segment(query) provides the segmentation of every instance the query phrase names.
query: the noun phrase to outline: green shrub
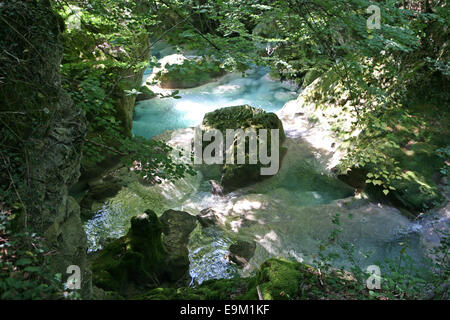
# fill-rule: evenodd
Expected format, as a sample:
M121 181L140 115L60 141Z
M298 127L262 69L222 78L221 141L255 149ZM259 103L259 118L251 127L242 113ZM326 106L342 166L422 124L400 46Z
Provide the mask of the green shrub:
M49 299L63 299L69 292L64 292L64 288L61 279L61 274L52 274L48 263L52 253L44 245L44 240L34 233L16 231L13 222L16 217L9 209L9 211L2 208L0 214L0 300ZM69 293L70 299L79 297Z

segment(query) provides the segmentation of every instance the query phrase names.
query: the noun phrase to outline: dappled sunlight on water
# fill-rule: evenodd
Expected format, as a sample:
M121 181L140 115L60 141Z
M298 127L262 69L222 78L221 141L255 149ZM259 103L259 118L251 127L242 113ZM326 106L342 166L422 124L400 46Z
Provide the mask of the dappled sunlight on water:
M175 181L164 181L160 184L154 184L144 185L137 181L130 182L127 186L122 188L120 192L112 198L104 202L97 210L96 215L85 223L84 227L87 235L89 251L95 251L101 249L110 239L119 237L125 234L129 230L131 217L141 214L148 209L153 210L159 217L165 210L172 209L185 201L191 194L195 193L198 189L201 178L201 172L196 176L186 176L185 178Z
M199 227L191 233L189 246L190 250L189 254L190 264L190 273L193 283L200 283L206 280L214 278L230 278L239 273L236 266L229 263L227 258L228 249L232 242L222 231L217 230L214 228L203 228Z
M212 195L208 178L203 178L201 173L189 183L181 182L161 187L156 191L143 186L123 189L118 195L99 210L97 216L86 224L91 250L97 248L109 237L118 237L128 230L131 216L138 214L148 208L155 210L159 215L168 208L185 211L198 216L203 209L213 209L217 219L217 227L203 228L199 226L191 236L189 244L191 265L190 272L197 283L213 278L231 277L238 272L245 276L258 268L260 264L269 258L279 256L313 264L318 254L319 248L337 227L332 221L338 213L342 229L338 238L353 245L355 261L363 267L397 255L405 244L409 245L409 253L417 259L423 255L419 228L400 213L397 209L353 197L353 190L341 182L321 171L322 162L307 152L308 148L299 141L295 142L296 147L291 145L292 141L287 141L288 151L279 173L275 176L245 188L237 190L224 196ZM229 245L237 240L255 241L256 245L255 254L245 269L240 271L226 259ZM336 266L349 266L348 257L340 247L333 245L327 249L341 255L334 262Z
M121 191L119 195L101 207L96 216L86 224L90 250L98 249L108 237L118 237L128 230L130 217L152 208L159 215L166 209L179 209L198 216L203 209L214 209L218 227L198 228L191 234L189 246L191 267L190 274L198 283L211 278L229 278L238 272L236 266L230 263L226 257L230 244L237 240L256 241L255 253L249 264L241 274L248 274L270 257L279 256L312 263L321 245L337 227L332 221L338 213L342 228L339 239L353 244L356 261L362 266L399 254L404 243L408 243L413 257L417 258L422 255L421 241L418 229L396 209L353 198L354 190L328 174L324 168L330 155L312 148L310 144L299 137L303 131L290 124L289 129L291 133L285 143L287 151L278 174L267 179L223 196L213 195L208 180L200 174L193 180L170 184L154 189L135 186ZM232 73L219 80L194 89L180 90L181 99L153 99L141 102L136 106L133 127L134 134L149 138L157 135L166 136L171 134L163 131L195 126L201 122L205 113L218 108L246 103L273 112L279 110L286 101L296 98L297 93L292 87L269 79L264 69L258 69L246 78ZM169 143L173 146L189 144L193 134L193 129L186 129L179 132ZM335 245L329 249L341 255L336 261L336 265L348 265L348 257ZM371 251L370 260L364 257Z

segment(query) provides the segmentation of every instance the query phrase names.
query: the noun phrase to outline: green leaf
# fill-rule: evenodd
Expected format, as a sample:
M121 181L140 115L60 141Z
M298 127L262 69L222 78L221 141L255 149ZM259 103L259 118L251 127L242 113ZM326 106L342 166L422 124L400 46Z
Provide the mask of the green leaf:
M17 259L16 265L19 266L27 265L32 263L32 260L28 258L22 258L18 260Z
M38 272L42 269L40 267L34 266L29 266L25 268L24 271L27 272Z

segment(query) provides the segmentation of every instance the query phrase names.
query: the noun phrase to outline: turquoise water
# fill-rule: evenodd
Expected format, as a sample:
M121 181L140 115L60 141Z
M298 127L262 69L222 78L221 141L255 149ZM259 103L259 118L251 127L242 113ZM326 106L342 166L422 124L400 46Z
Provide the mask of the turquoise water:
M229 263L224 257L230 244L238 239L257 242L256 251L248 266L239 272L245 276L255 270L267 259L278 256L312 264L322 243L326 243L331 233L337 229L342 229L338 240L351 244L354 250L354 259L362 269L372 264L380 265L384 258L397 256L405 244L409 245L408 254L418 261L424 256L420 238L420 225L410 221L394 208L362 199L353 198L354 190L321 170L321 159L314 158L310 144L300 139L288 139L285 144L288 150L278 174L268 179L238 190L224 196L211 195L209 181L204 181L195 193L185 200L178 209L194 214L199 214L201 210L211 207L224 222L221 231L206 229L197 230L190 241L191 276L198 282L213 278L223 278L232 277L237 267ZM351 267L348 257L337 243L331 245L326 251L341 255L332 262L335 267ZM340 218L341 226L334 225L333 221L337 214Z
M201 123L204 114L219 108L236 105L249 104L255 107L261 108L269 112L274 112L280 110L286 102L296 98L298 93L292 85L271 80L268 76L268 68L258 68L244 77L240 74L229 74L215 81L196 88L180 90L181 99L167 98L156 98L138 102L134 109L133 134L149 138L157 135L165 131L195 126Z
M105 203L96 216L86 226L90 249L99 249L108 237L118 237L128 230L130 217L148 207L160 214L168 208L183 210L195 215L208 208L214 209L224 222L222 228L198 228L191 234L189 246L192 278L199 283L207 279L232 277L238 270L226 258L229 245L237 239L257 242L256 252L247 269L239 272L245 275L255 270L266 259L277 256L313 263L319 247L336 228L332 221L336 214L340 215L342 223L340 238L354 246L356 260L361 267L380 262L386 257L396 257L404 244L409 244L409 253L416 259L420 259L423 254L419 224L410 221L394 208L353 198L353 190L322 170L326 161L326 155L316 150L303 139L289 136L285 144L287 151L278 174L268 179L222 197L211 194L208 179L220 179L220 177L203 177L200 173L198 180L192 179L183 183L177 182L174 186L146 187L137 184L126 187L113 199ZM181 99L157 98L139 102L134 109L133 133L149 139L166 131L196 126L201 123L205 113L227 106L246 104L272 112L280 110L287 101L297 98L298 93L293 86L269 79L267 69L257 68L245 77L238 74L229 74L215 81L193 89L180 90ZM336 262L336 266L348 266L348 259L338 247L332 245L331 250L342 255ZM371 257L364 258L369 252Z

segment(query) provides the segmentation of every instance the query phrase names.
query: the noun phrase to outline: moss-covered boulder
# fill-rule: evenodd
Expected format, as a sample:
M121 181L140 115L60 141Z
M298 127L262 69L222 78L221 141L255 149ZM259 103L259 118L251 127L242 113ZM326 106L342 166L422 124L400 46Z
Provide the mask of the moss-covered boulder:
M93 217L95 213L92 208L95 202L101 202L106 199L115 196L122 188L122 186L118 180L110 176L99 180L92 184L90 184L89 188L83 197L80 202L81 216L83 220L87 220Z
M189 235L197 225L197 218L186 212L171 210L166 210L160 218L151 210L146 210L144 214L132 218L130 231L124 236L111 242L100 252L92 263L93 279L94 285L103 290L116 292L124 296L134 295L150 287L161 285L169 287L188 285L190 281L189 272L189 260L188 249Z
M402 170L397 173L393 178L389 180L389 184L392 188L387 196L390 201L398 207L408 211L402 211L412 217L423 211L436 206L443 201L443 197L439 189L438 184L440 180L440 170L445 164L443 159L434 151L438 148L430 143L413 143L406 148L394 147L387 152ZM385 196L382 192L384 188L382 186L366 183L366 175L374 168L364 168L353 168L345 174L338 175L338 178L356 189L364 189L375 199L383 200Z
M92 264L93 278L93 283L98 287L107 291L116 291L126 295L127 294L134 291L136 286L152 285L156 285L158 279L163 273L164 266L163 262L167 254L162 242L162 237L163 226L154 212L149 209L142 215L131 218L131 227L128 234L110 243L106 247Z
M394 180L391 184L396 190L392 192L391 197L399 205L416 213L429 209L438 205L443 199L443 197L439 189L434 182L430 181L422 174L418 172L405 170L400 177Z
M268 151L271 147L271 133L270 129L279 129L279 148L280 162L285 150L281 146L285 139L285 135L282 123L275 113L267 113L262 109L252 107L248 105L236 106L218 109L205 115L202 124L202 132L213 129L219 130L226 140L226 129L235 129L254 129L257 133L257 139L258 147L260 142L259 129L267 129ZM246 139L245 164L236 164L237 154L237 137L235 137L234 151L235 159L234 164L226 164L222 166L222 171L221 184L225 192L229 192L235 189L246 186L250 184L271 176L267 175L261 175L261 168L266 167L258 159L257 164L249 164L249 139ZM225 151L225 142L223 153L224 162L226 158ZM204 146L208 145L205 142Z
M415 143L404 148L392 150L391 154L399 161L399 166L404 169L400 177L394 180L392 183L396 190L392 191L391 197L398 201L400 205L414 212L420 212L438 205L444 199L437 185L440 175L440 169L445 166L444 159L440 158L436 151L438 147L430 143Z
M179 89L196 87L211 81L225 74L225 70L221 67L219 62L214 60L201 58L195 59L186 59L180 64L166 64L163 69L158 72L155 76L155 79L159 81L162 88L169 89Z
M251 295L254 290L251 286L258 286L260 294L264 300L270 300L329 299L357 299L363 297L367 297L367 291L363 290L351 273L335 269L330 269L327 273L323 273L311 266L296 261L279 258L272 258L262 264L256 276L256 281L250 281L247 290L247 295Z
M266 300L284 300L293 299L298 296L299 288L299 282L302 277L302 274L300 270L301 265L302 264L286 260L278 259L269 259L261 265L257 275L257 279L262 297Z

